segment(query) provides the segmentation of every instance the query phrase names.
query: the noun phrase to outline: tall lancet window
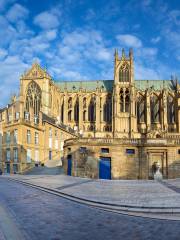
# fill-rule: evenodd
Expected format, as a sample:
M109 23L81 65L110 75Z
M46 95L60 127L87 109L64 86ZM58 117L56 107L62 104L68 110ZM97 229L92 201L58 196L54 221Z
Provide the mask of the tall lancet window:
M160 120L160 102L158 96L154 95L151 97L150 103L151 115L151 123L158 123Z
M34 109L34 115L38 116L39 114L40 109L41 105L41 90L39 86L36 82L33 81L29 83L27 88L26 97L26 111L30 112L29 111L31 107Z
M124 96L123 89L121 89L120 92L120 112L123 112L124 110Z
M168 121L169 124L173 124L175 121L175 112L174 99L170 94L167 99L167 107Z
M145 121L145 97L141 96L139 96L137 102L137 111L138 123L144 123Z
M125 112L129 112L130 110L130 96L129 91L130 90L126 89L125 94Z
M121 65L119 71L119 81L122 82L130 82L130 68L128 64L129 63L125 63Z
M74 119L77 123L79 120L79 100L77 97L77 99L74 106Z
M105 104L104 102L103 111L103 120L106 122L111 122L112 118L112 102L111 97L108 97L106 100Z
M92 98L89 105L88 110L88 119L91 123L92 122L96 121L96 104L95 97L92 97Z

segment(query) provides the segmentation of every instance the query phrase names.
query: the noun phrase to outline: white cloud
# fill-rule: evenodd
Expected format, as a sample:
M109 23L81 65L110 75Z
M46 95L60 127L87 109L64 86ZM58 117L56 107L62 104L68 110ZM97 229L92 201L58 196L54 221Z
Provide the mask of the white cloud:
M4 59L7 55L8 53L6 49L0 48L0 60Z
M27 16L28 18L29 10L21 5L16 3L16 4L13 5L7 13L7 15L6 16L9 21L14 23L18 20L21 20L26 18Z
M162 37L158 36L153 38L152 37L151 42L154 44L158 43L161 39L161 38Z
M59 26L60 22L59 21L58 16L51 12L46 11L44 12L43 12L38 15L34 18L34 24L35 24L42 28L43 29L53 29Z
M51 30L50 30L46 32L45 33L46 39L50 41L56 39L57 35L57 30L55 29Z
M173 22L177 25L179 26L180 24L180 10L172 10L171 12L170 10L169 16L169 20Z
M6 8L8 4L15 2L17 0L0 0L0 12L2 9L2 11Z
M1 67L0 72L1 85L0 88L1 101L0 106L1 107L6 103L8 103L10 98L10 94L15 93L19 93L19 82L18 80L25 69L26 69L31 66L26 64L22 61L18 55L14 56L8 56L5 60L1 61L0 62Z
M127 34L118 34L120 35L116 35L118 36L116 37L119 42L123 45L128 47L139 48L142 46L142 43L140 39L133 35Z

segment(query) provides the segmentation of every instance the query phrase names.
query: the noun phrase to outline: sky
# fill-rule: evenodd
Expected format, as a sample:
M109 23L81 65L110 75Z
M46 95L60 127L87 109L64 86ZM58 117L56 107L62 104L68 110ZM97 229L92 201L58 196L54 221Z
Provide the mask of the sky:
M133 48L135 65L134 67L135 79L170 79L172 75L180 78L180 0L174 0L90 0L0 0L0 97L1 95L0 107L6 105L13 94L18 94L19 90L19 80L21 75L31 67L32 63L37 62L48 71L54 80L100 80L113 79L114 53L114 49L117 48L120 54L123 47L128 55L129 48Z

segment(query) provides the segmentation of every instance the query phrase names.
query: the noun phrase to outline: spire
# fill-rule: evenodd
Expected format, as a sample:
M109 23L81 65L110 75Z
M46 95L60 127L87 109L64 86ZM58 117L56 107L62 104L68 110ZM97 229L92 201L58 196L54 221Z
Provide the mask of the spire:
M114 58L115 56L115 61L119 60L118 59L118 51L119 50L115 49Z
M122 59L125 59L126 58L125 53L125 51L123 47L122 50Z
M129 51L129 57L131 61L133 58L133 49L131 47Z

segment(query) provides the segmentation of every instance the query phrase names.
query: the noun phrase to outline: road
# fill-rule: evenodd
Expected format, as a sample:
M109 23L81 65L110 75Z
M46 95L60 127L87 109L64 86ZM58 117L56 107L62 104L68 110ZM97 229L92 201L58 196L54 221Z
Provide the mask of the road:
M22 235L22 239L41 240L82 240L102 240L118 239L129 240L151 240L155 239L172 240L180 240L180 221L161 220L129 216L108 212L76 203L51 194L49 194L33 188L25 186L19 183L9 181L6 179L0 178L0 207L6 209L9 220L15 224L17 228L15 234L19 231ZM0 240L1 238L1 232L5 229L0 229ZM11 240L16 240L15 236L13 239L9 238Z

